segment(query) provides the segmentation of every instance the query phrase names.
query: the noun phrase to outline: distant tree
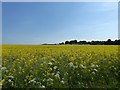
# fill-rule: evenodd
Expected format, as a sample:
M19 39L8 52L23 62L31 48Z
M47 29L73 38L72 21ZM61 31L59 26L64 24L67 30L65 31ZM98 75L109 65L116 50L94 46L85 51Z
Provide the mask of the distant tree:
M86 42L89 44L91 44L91 42Z
M77 40L74 40L74 43L77 44Z
M87 44L87 42L85 41L80 41L81 44Z
M64 45L64 42L60 43L58 44L60 45Z
M112 43L111 39L108 39L105 43L105 45L112 45Z
M65 41L65 44L70 44L70 42L69 41Z
M81 45L82 44L80 40L79 42L77 43Z
M71 39L70 44L77 44L77 40L72 40Z
M91 41L91 45L95 45L95 41Z
M120 40L119 38L117 45L120 45Z
M111 42L111 39L108 39L107 42Z
M70 41L70 44L73 44L73 41Z
M108 41L90 41L92 42L88 41L90 42L84 41L80 41L78 42L77 40L65 41L65 44L81 44L79 45L84 44L97 45L120 45L120 39L113 41L110 39L106 40Z
M118 40L115 40L113 43L113 45L118 45Z
M104 45L105 41L101 41L101 45Z

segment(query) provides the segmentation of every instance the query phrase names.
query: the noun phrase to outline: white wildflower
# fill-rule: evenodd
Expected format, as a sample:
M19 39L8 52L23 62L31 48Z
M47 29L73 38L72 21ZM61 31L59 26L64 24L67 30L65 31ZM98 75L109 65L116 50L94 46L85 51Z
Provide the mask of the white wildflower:
M60 74L60 71L57 71L58 74Z
M98 65L95 66L98 67Z
M50 78L48 79L46 80L48 81L52 81L54 80Z
M2 67L1 70L8 69L6 67Z
M64 81L62 79L61 83L64 84Z
M44 77L43 82L47 80L45 79Z
M40 85L41 85L41 82L35 82Z
M63 80L65 79L63 78L62 78Z
M42 60L46 60L46 57L43 57Z
M10 71L6 70L5 70L6 73Z
M74 65L71 61L69 64L70 67L74 67Z
M47 63L50 65L52 65L52 62Z
M58 73L54 76L59 79L60 79L60 75Z
M85 69L86 69L86 66L85 66L81 64L80 65L81 67Z
M51 75L54 75L56 73L51 73Z
M52 68L49 69L52 70Z
M91 67L98 67L98 65L96 65L92 63L91 62Z
M30 79L29 83L36 83L35 78L31 80Z
M7 80L10 82L11 82L11 79Z
M95 71L97 71L97 69L92 69Z
M57 66L52 67L55 69L57 69Z
M95 67L95 64L91 63L91 67Z
M45 88L44 84L43 86L42 84L41 88Z
M52 58L51 61L55 61L56 60Z
M8 76L8 78L12 78L11 79L15 77L12 76Z

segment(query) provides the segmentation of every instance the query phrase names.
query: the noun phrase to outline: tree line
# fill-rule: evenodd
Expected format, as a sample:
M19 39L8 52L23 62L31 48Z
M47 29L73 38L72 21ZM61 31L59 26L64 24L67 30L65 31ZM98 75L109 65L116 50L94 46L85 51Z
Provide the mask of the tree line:
M78 41L76 40L66 41L58 44L63 45L65 44L66 46L67 44L74 45L74 44L81 45L120 45L120 39L112 41L113 40L109 39L106 41Z

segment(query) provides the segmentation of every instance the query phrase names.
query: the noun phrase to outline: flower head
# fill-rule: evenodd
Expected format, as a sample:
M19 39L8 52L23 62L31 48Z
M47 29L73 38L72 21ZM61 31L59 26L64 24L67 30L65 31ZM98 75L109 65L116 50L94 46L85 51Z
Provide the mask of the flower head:
M52 62L47 63L50 65L52 65Z

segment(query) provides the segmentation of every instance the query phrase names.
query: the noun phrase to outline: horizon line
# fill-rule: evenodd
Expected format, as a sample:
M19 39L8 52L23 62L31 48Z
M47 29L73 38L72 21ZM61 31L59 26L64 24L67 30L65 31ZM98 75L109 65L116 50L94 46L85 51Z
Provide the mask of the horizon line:
M55 45L62 43L66 41L73 41L77 39L70 39L72 40L67 40L57 43L38 43L40 44L36 43L31 44L25 43L21 44L23 43L16 44L18 43L14 44L16 43L12 44L14 43L7 44L9 43L0 43L0 45L41 45L45 44L50 45L51 44L52 45L57 44ZM105 40L77 40L78 42L81 41L91 42L94 41L107 41L109 39ZM112 40L110 41L120 40L119 37L118 39L113 39L115 40L110 39Z

